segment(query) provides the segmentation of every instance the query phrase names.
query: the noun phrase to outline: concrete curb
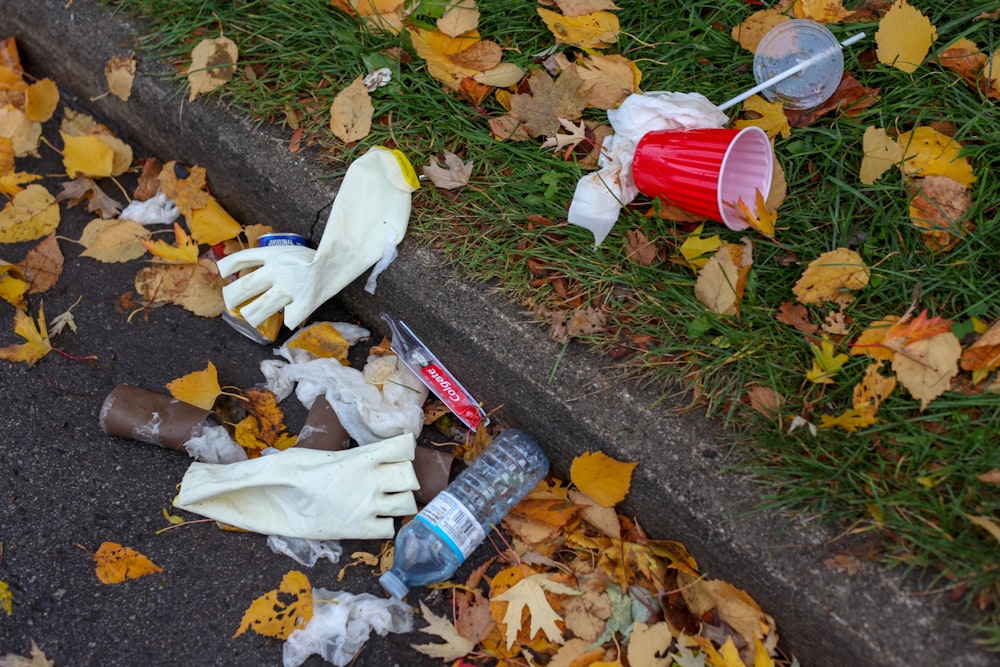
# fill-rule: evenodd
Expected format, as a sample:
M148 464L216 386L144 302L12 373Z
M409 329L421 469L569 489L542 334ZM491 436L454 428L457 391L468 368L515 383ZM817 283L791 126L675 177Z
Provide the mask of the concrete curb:
M531 432L548 450L555 470L564 476L574 455L597 449L617 458L641 462L625 509L637 517L652 537L683 541L709 577L722 578L748 591L777 621L784 647L805 665L972 666L996 664L996 658L975 646L952 608L940 599L915 595L916 591L893 574L869 566L853 578L825 569L830 529L751 510L762 501L750 480L725 471L722 430L712 421L672 410L680 404L631 385L606 367L606 361L572 345L549 382L559 350L525 312L505 302L487 285L457 281L440 256L407 241L395 263L380 277L377 296L368 295L356 284L337 297L344 306L377 331L385 331L377 316L383 310L405 319L489 409L502 405L498 418ZM334 194L333 185L308 155L292 156L286 149L287 138L268 128L258 128L218 104L199 100L192 103L163 77L164 65L143 60L130 102L107 96L90 102L106 89L102 70L109 57L126 53L136 27L93 0L75 0L67 10L65 0L0 0L4 37L15 35L27 69L34 75L54 77L65 95L88 106L122 136L142 144L137 154L184 161L206 167L214 194L243 224L266 223L283 230L307 234Z

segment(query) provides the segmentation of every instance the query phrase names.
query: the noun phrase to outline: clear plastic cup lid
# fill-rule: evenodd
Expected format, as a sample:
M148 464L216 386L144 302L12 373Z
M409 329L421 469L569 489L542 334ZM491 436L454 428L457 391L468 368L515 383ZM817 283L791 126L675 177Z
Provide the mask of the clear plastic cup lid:
M777 25L764 36L758 44L753 63L753 73L758 84L763 82L811 58L818 57L816 62L811 64L803 70L764 90L762 94L770 100L783 102L786 109L806 109L815 107L829 98L840 83L843 73L843 54L841 45L833 34L821 24L807 19L793 19Z

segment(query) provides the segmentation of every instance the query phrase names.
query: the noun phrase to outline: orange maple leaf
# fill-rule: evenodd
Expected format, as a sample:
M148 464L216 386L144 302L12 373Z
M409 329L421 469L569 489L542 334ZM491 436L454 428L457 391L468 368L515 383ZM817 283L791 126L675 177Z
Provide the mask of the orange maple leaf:
M926 308L912 320L905 317L892 324L879 344L898 351L902 347L919 340L932 337L950 330L952 322L937 316L929 319Z

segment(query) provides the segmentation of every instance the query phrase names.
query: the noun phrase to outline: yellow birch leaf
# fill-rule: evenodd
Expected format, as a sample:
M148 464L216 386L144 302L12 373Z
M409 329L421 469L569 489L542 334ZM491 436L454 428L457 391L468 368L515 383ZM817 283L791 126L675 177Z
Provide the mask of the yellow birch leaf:
M480 73L476 74L472 78L477 82L484 85L500 88L504 88L512 86L518 83L524 76L524 71L515 64L503 62L492 68Z
M16 362L24 362L29 369L46 355L52 349L47 330L43 308L40 304L37 324L23 311L19 310L15 311L14 328L14 333L25 339L25 343L9 345L0 349L0 359Z
M877 47L876 53L879 63L892 66L911 74L923 61L937 37L936 29L925 15L904 0L896 0L882 18L875 36Z
M840 248L824 253L810 264L793 287L793 292L799 302L806 305L831 302L846 306L856 297L850 292L864 288L869 282L870 271L856 251L845 248Z
M564 641L561 631L555 622L562 620L552 607L545 595L546 591L559 595L581 595L580 591L551 580L548 572L529 576L522 579L501 594L492 596L491 602L507 602L507 608L502 621L506 628L506 644L508 648L514 644L522 624L522 612L527 608L530 619L529 639L533 638L540 629L549 641L560 643Z
M20 310L24 310L26 306L25 294L27 294L29 285L26 275L20 266L0 259L0 297Z
M53 80L47 78L38 81L28 86L26 93L25 113L29 120L39 122L44 122L50 119L57 107L60 97L57 85Z
M154 241L140 238L140 243L154 256L165 262L190 264L198 262L198 246L184 230L178 222L174 223L175 244L169 244L161 240Z
M722 243L719 236L704 237L700 236L705 224L700 224L681 246L679 250L687 265L697 272L709 261L709 255L713 254L721 247Z
M92 556L96 564L96 573L101 582L105 584L114 584L121 583L129 579L135 579L164 570L143 554L133 549L114 542L104 542Z
M740 24L732 29L731 36L745 49L754 54L761 39L776 26L792 19L788 15L777 9L772 8L758 11L748 17Z
M462 79L473 77L480 73L478 70L460 65L455 61L455 56L468 49L481 40L478 31L471 31L457 37L452 37L437 30L428 30L417 28L408 29L414 49L420 57L426 61L429 73L453 91L459 90Z
M810 348L814 358L812 367L806 374L807 379L818 384L833 384L832 377L837 374L842 366L850 357L846 354L834 354L834 343L828 339L824 337L819 346L810 344Z
M209 245L215 245L219 243L237 237L242 230L242 225L229 214L218 202L214 197L210 197L206 206L193 210L188 218L189 226L192 238L199 243Z
M244 613L239 627L233 637L238 637L250 628L260 635L285 640L294 630L305 627L313 616L313 597L312 588L307 576L301 572L292 570L285 574L278 588L254 600Z
M72 136L61 132L64 144L63 161L68 177L73 178L82 175L94 178L102 178L111 176L114 170L114 152L109 144L100 137L95 135Z
M350 344L331 322L320 322L305 327L291 337L286 343L286 347L301 349L323 358L333 358L345 363Z
M821 415L820 420L819 428L825 429L839 427L849 432L856 432L858 429L867 427L877 422L877 418L866 411L852 408L837 416Z
M909 132L901 133L897 141L906 156L902 164L903 173L910 177L924 177L930 175L940 175L947 176L969 187L976 180L971 165L965 157L958 157L962 146L958 142L930 127L922 126Z
M853 408L871 416L876 414L881 404L892 392L895 388L897 381L894 376L885 377L879 372L882 366L882 361L868 365L861 382L854 387L853 394Z
M436 23L438 29L445 34L451 36L458 36L477 28L479 23L480 13L474 0L452 0Z
M809 19L823 24L836 23L850 15L854 12L845 8L841 0L794 0L793 11L797 18Z
M639 464L618 461L599 451L593 453L587 452L575 458L570 469L571 480L579 490L603 507L611 507L622 501L628 494L634 469Z
M198 95L212 91L229 81L236 72L235 64L238 59L238 48L235 42L224 36L212 39L205 39L198 43L191 53L191 64L186 71L190 87L189 101L193 101Z
M921 412L932 401L950 388L952 379L959 373L958 361L962 353L961 344L952 332L948 331L928 338L922 338L908 344L897 350L892 363L893 369L900 384L915 398L921 401Z
M0 212L0 243L13 243L40 239L54 232L60 221L60 210L55 198L42 185L32 184L16 195Z
M217 398L222 392L218 379L217 369L211 361L204 370L193 372L172 381L165 386L175 399L194 405L203 409L211 410Z
M863 150L864 154L859 171L859 180L865 184L872 184L891 167L901 162L903 158L903 151L899 144L886 133L883 128L867 127L863 137Z
M41 136L41 123L29 120L24 111L11 105L0 107L0 135L8 138L12 141L15 157L23 157L29 155L38 156L37 149Z
M782 102L769 102L759 95L754 95L746 100L743 105L743 111L759 114L761 118L742 120L738 120L733 124L738 128L743 128L751 126L759 127L764 130L769 138L773 138L779 134L784 138L790 137L791 129L788 119L784 112Z
M106 263L117 263L130 261L142 257L147 251L142 241L150 238L150 231L138 222L120 219L105 219L97 218L86 225L78 241L86 248L80 255Z
M699 272L694 291L696 296L706 307L714 312L725 315L737 315L752 263L752 243L744 237L743 244L724 243Z
M64 109L64 116L60 126L61 135L77 137L90 136L97 137L111 148L113 156L111 175L116 176L121 174L131 167L133 160L133 152L130 146L117 137L107 126L97 122L87 114L75 112L70 109Z
M362 139L370 133L374 109L370 95L364 85L362 76L358 76L348 87L338 93L330 106L330 121L329 126L332 133L343 142L348 143Z
M112 56L105 65L104 72L110 93L114 95L123 101L127 101L131 94L137 67L135 57Z
M556 38L558 43L563 43L578 47L585 50L605 48L612 45L618 40L620 28L618 16L608 11L598 11L578 16L571 17L539 7L536 11Z

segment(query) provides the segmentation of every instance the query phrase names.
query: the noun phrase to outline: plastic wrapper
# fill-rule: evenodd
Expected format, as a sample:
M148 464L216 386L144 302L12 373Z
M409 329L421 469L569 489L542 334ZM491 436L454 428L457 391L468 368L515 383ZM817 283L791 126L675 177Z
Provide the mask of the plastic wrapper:
M426 387L407 369L401 365L389 380L380 386L367 381L363 371L343 365L338 360L322 358L300 363L291 363L279 368L273 368L273 374L268 379L268 388L275 391L294 381L296 396L305 407L311 408L317 396L324 395L351 438L362 446L404 433L419 433L423 426L423 405L428 393Z
M350 663L368 640L373 631L381 637L391 633L405 633L413 630L413 611L410 606L398 600L379 598L367 593L355 595L345 592L313 588L313 616L306 626L291 633L283 647L283 667L297 667L306 661L311 655L316 654L338 667L344 667Z
M338 540L315 540L283 536L270 535L267 542L269 547L274 553L288 556L305 567L313 567L321 558L325 558L334 564L338 564L343 552L343 548Z
M133 200L122 210L118 217L122 220L130 220L146 226L161 224L169 224L173 222L180 216L179 206L162 191L158 191L155 196L145 201Z

